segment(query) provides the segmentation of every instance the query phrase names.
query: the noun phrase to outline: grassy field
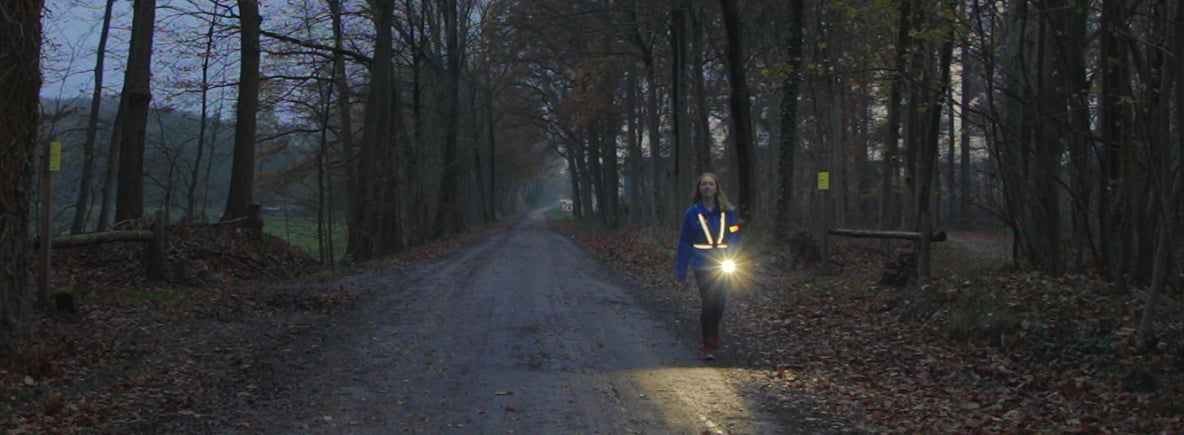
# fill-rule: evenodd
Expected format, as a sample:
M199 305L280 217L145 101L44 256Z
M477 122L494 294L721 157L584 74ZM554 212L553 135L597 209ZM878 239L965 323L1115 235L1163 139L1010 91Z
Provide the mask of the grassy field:
M292 245L304 250L314 257L320 257L317 234L317 223L315 218L275 218L264 220L264 232L283 239ZM346 250L346 229L342 224L334 227L332 238L334 246L333 251L339 260Z
M566 212L558 208L552 208L544 213L545 217L549 220L570 220L574 218L570 212Z

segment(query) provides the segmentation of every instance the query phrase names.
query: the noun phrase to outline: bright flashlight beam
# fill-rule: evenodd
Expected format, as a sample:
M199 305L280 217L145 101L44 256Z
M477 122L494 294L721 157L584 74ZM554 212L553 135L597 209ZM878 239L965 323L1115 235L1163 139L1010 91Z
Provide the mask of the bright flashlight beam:
M721 270L725 273L732 273L736 271L736 263L732 260L724 260L721 265Z

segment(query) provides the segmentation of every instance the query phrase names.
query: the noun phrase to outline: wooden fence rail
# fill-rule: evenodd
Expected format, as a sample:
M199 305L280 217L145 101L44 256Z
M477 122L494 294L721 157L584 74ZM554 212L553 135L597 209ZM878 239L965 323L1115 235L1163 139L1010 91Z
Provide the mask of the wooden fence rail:
M899 239L919 241L923 238L922 234L918 232L896 231L860 230L855 229L829 228L828 233L834 235L861 238ZM935 242L939 242L947 240L947 234L943 231L930 235L930 241Z
M165 265L167 253L167 240L165 236L167 226L162 212L157 211L155 215L152 230L116 230L83 234L52 237L50 243L52 248L66 248L88 246L116 242L147 242L147 275L150 279L161 280L165 277Z

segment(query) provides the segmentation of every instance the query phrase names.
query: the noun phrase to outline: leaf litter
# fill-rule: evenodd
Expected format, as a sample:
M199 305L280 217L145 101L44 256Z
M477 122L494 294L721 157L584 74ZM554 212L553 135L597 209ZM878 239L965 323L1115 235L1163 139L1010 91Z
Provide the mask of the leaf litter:
M1119 291L1089 275L1045 276L1008 267L1009 241L986 233L953 233L948 243L934 245L933 278L919 286L896 288L878 284L887 257L875 248L879 242L832 240L832 261L841 270L835 275L817 274L817 265L784 265L771 245L755 240L752 279L737 289L724 316L725 353L731 353L736 367L720 368L744 383L752 396L776 399L772 407L807 411L818 419L842 422L841 432L910 433L1179 433L1184 430L1184 319L1180 288L1163 295L1156 322L1160 346L1153 352L1140 351L1135 330L1143 308L1141 291ZM636 294L651 300L690 341L697 336L698 297L688 284L672 282L676 231L646 229L618 232L564 220L553 225L637 284ZM908 248L905 243L894 243L894 252Z

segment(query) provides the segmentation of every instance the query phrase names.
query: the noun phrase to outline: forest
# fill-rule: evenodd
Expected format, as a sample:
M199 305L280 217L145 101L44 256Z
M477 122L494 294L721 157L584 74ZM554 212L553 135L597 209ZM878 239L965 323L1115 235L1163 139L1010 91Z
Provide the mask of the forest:
M1011 240L1011 267L1049 277L1089 276L1141 301L1136 331L1143 349L1162 347L1156 324L1181 315L1157 309L1162 300L1180 297L1184 270L1184 0L825 1L567 0L10 0L0 7L0 181L0 353L17 350L44 311L33 275L38 239L106 231L161 211L168 221L216 222L250 218L254 207L308 219L316 229L313 256L326 265L375 259L570 199L574 219L616 230L676 227L700 173L717 172L759 249L786 262L811 261L809 253L835 228L916 233L920 283L931 277L930 237L946 229L999 233ZM51 143L62 144L60 169L50 170Z

